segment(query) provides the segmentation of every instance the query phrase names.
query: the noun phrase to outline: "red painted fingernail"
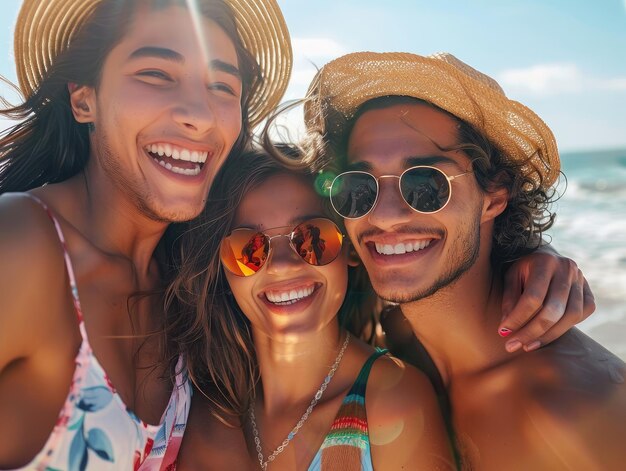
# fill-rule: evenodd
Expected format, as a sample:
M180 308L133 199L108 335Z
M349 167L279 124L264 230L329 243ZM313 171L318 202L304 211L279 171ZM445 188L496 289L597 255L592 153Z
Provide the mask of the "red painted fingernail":
M512 332L512 330L507 328L500 328L498 331L499 335L502 337L508 337Z

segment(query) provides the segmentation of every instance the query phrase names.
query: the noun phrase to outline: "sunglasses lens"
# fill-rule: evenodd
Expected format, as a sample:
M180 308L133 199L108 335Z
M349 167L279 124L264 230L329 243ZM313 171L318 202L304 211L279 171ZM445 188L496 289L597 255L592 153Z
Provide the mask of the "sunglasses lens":
M444 207L448 201L450 196L450 184L444 173L435 168L425 167L417 167L404 173L401 179L400 184L402 195L406 202L414 209L420 212L427 213L438 211Z
M234 231L222 241L220 249L220 257L223 265L233 274L239 276L250 276L256 273L265 263L267 259L269 250L269 241L265 234L249 229L239 229Z
M343 236L341 232L333 222L327 219L319 218L306 221L295 228L293 233L292 244L297 253L310 265L319 266L325 265L333 261L341 251Z
M358 172L347 172L336 177L331 187L330 193L330 197L333 207L338 214L345 218L359 218L370 212L375 203L377 194L377 184L375 179L369 174Z

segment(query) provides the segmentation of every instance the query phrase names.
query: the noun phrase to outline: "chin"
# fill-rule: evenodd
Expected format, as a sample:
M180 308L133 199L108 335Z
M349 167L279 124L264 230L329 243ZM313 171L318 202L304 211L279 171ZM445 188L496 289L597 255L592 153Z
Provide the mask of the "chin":
M159 204L154 201L142 205L141 210L148 218L158 222L169 223L174 223L190 221L198 216L202 211L204 207L204 201L196 201L171 205L173 204Z

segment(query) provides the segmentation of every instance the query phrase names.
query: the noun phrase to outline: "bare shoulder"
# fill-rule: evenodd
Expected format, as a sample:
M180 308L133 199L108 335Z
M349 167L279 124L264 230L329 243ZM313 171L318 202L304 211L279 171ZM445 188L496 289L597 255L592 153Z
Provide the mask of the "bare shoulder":
M178 458L177 469L182 471L195 470L207 471L212 470L235 469L244 471L256 469L255 465L250 461L243 432L240 427L227 425L218 420L211 412L209 401L198 391L194 391L189 417Z
M388 354L380 357L373 364L367 387L367 397L372 399L372 407L390 410L381 410L383 415L387 415L397 409L407 408L411 409L421 407L421 399L427 400L434 395L433 387L426 375L414 367ZM391 400L379 400L385 397L394 398ZM379 399L374 401L375 397Z
M392 469L454 469L450 447L436 396L429 380L424 374L415 368L391 356L383 356L375 361L368 382L366 393L366 403L367 417L374 468L379 470Z
M623 445L623 438L626 434L626 364L617 357L590 338L576 330L572 330L553 344L537 352L521 363L517 379L527 378L516 382L520 387L519 404L524 412L519 418L528 440L536 445L548 446L566 463L577 469L621 469L626 459L626 449Z
M38 335L45 336L48 326L57 320L54 316L54 306L63 304L68 292L61 246L52 223L43 209L30 198L22 194L5 194L0 197L0 275L0 342L3 346L0 356L0 369L10 360L7 356L15 355L15 358L29 354L29 349L35 348Z
M569 401L582 404L587 403L595 408L626 403L626 363L592 339L576 329L572 329L561 338L533 354L520 356L515 363L518 379L524 378L526 396L527 400L548 404L557 397L560 402ZM562 411L575 416L576 409Z

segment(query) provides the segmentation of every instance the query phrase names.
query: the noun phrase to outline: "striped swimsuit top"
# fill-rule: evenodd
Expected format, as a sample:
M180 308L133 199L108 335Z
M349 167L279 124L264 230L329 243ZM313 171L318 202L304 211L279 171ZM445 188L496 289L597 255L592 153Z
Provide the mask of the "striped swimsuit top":
M373 466L371 458L367 418L365 404L365 395L368 378L374 361L388 352L385 350L378 350L367 359L356 380L344 399L328 433L310 465L307 471L326 471L330 470L355 471L373 471Z
M76 315L82 342L75 360L75 369L69 391L56 423L44 447L29 464L19 469L40 471L61 470L75 471L92 470L104 471L165 470L173 468L187 420L190 406L192 389L184 371L182 357L178 359L176 382L160 423L156 425L146 424L128 409L95 356L90 346L83 318L74 272L60 224L52 212L42 201L30 194L24 192L44 208L54 225L62 247Z

